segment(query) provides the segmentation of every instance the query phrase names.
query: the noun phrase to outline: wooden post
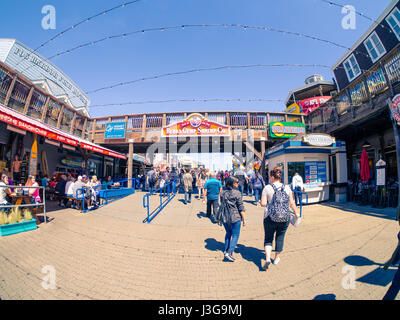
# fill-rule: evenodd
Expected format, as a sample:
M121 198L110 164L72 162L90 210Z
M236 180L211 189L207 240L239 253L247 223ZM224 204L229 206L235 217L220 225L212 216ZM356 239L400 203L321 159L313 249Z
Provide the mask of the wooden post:
M59 115L57 123L57 128L59 129L61 125L62 118L64 110L64 105L62 105Z
M128 163L128 179L132 179L133 175L133 169L132 171L133 161L133 139L130 139L129 142L129 146ZM128 188L132 188L132 180L129 180L128 183Z
M142 128L142 138L144 138L145 137L146 129L147 118L145 114L143 115Z
M74 114L73 118L71 122L70 132L68 133L73 134L75 124L76 118L77 113L75 111Z
M46 100L45 104L42 111L41 118L41 122L45 122L46 115L47 113L48 107L50 100L50 96L48 96Z
M251 127L251 123L250 114L248 111L247 116L247 128L250 129Z
M162 127L165 127L166 126L167 118L166 120L166 115L164 112L162 120Z
M95 138L96 124L96 120L95 118L92 125L91 140L93 142Z
M34 90L34 89L33 85L30 89L28 96L26 100L23 112L25 114L27 114L31 100Z
M11 96L13 89L14 89L17 78L17 75L14 75L13 79L7 92L6 97L4 101L4 105L8 107L9 100Z
M87 126L87 118L85 118L84 123L82 128L82 132L81 137L83 139L85 139L85 134Z
M229 127L230 125L230 115L227 111L226 116L226 123Z

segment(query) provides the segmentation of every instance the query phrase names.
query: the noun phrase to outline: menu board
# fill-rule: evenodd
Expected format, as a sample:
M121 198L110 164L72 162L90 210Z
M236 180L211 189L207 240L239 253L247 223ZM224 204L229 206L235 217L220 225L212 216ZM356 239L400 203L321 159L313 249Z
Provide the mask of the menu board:
M327 182L327 169L326 162L322 161L320 162L305 162L305 183L309 186L318 186L318 183Z

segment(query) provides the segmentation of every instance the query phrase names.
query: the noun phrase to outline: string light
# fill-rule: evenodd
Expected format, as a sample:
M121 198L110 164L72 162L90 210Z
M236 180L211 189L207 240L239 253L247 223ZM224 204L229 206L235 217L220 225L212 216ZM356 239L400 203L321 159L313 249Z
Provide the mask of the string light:
M169 103L184 102L240 102L244 101L249 102L283 102L283 100L281 99L262 99L258 98L256 99L228 99L215 98L211 99L175 99L163 100L139 101L135 101L115 103L99 104L95 105L91 105L90 108L95 107L118 106L130 105L153 104Z
M360 16L372 22L378 26L380 26L383 28L384 28L388 29L388 32L391 33L393 33L392 32L391 28L389 28L382 23L378 23L377 20L374 19L369 17L362 13L356 10L355 9L355 13ZM345 8L347 6L330 1L326 0L319 0L321 1L330 5L328 6L336 6L341 8Z
M48 40L39 45L38 47L34 49L32 53L37 53L37 51L56 39L65 33L73 29L75 29L82 24L102 15L104 15L109 12L116 10L120 8L124 8L129 5L139 2L144 0L132 0L134 1L127 2L104 11L87 18L86 18L66 29L57 34ZM30 54L28 54L27 58L29 58ZM20 62L18 62L16 66L18 66Z

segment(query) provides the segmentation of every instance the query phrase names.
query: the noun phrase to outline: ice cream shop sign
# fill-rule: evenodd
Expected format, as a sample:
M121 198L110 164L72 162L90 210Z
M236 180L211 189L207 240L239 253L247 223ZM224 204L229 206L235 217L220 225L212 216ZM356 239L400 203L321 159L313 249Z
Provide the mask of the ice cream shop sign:
M193 136L230 136L230 130L229 126L223 125L213 121L210 121L204 117L200 114L195 113L190 115L184 120L180 122L175 123L162 128L162 137Z

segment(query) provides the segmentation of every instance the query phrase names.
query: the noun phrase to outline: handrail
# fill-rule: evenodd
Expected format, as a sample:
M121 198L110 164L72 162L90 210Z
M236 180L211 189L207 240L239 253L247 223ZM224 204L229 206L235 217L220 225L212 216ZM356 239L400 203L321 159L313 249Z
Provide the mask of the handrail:
M76 195L72 196L77 200L82 200L82 213L86 213L86 212L107 204L128 195L128 194L115 197L108 194L112 191L118 189L109 189L108 186L119 184L119 190L131 190L134 194L136 191L136 177L131 179L120 179L120 180L102 184L92 187L86 186L82 188L76 190ZM96 190L100 191L104 191L104 195L103 202L91 208L85 208L85 190L92 190L96 192ZM131 180L131 186L129 189L128 185ZM126 184L126 187L123 185ZM97 198L97 193L96 196Z
M143 207L148 210L147 211L147 217L141 222L146 223L150 223L176 195L176 182L174 181L164 185L164 186L144 195L143 198ZM155 211L150 214L150 204L149 197L159 192L160 194L160 204ZM164 203L163 201L163 195L166 191L167 195L167 199Z
M16 186L4 185L0 185L0 187L5 188L15 189L15 190L19 189L23 190L24 189L43 189L43 197L42 202L37 203L33 204L29 204L11 205L0 205L0 209L2 208L6 208L23 207L21 208L30 207L34 207L43 206L43 212L45 220L45 223L47 223L46 206L46 188L42 186ZM19 194L16 193L16 195L24 195L23 193ZM30 195L26 195L24 196L28 196Z
M303 201L303 195L307 196L306 197L306 203L304 204L308 204L309 200L308 195L306 192L296 191L292 191L295 193L299 196L300 208L300 215L301 219L303 217L302 213Z

